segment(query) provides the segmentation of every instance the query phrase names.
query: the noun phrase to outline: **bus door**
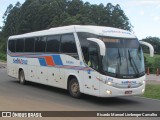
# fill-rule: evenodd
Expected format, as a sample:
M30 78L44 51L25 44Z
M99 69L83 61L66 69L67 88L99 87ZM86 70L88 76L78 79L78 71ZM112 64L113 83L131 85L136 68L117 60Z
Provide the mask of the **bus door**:
M97 44L91 42L89 45L88 50L88 64L87 62L88 66L92 69L90 69L85 72L84 73L84 85L85 83L84 91L90 94L99 95L99 79L98 81L99 75L97 71L99 70L99 48Z

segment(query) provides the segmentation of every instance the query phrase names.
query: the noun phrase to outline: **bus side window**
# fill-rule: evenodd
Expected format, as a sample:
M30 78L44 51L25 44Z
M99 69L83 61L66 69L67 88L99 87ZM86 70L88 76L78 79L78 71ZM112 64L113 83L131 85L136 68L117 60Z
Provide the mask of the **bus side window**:
M77 53L77 48L74 36L73 34L64 34L63 36L62 34L61 41L61 47L60 48L62 53L68 54L69 55L75 58L75 59L79 59L78 52Z
M46 37L37 37L35 40L35 52L45 52L46 46Z
M8 47L9 51L14 52L15 52L16 47L15 49L16 44L16 40L9 40L8 45Z
M100 69L97 67L99 66L98 53L98 47L94 46L90 47L89 48L89 57L88 66L89 66L94 69L96 70Z
M46 52L57 53L59 53L60 41L60 35L51 35L53 36L48 36L47 39L47 45Z
M17 39L16 42L16 52L24 52L24 39Z
M35 49L34 45L35 47L35 38L26 38L25 41L25 52L34 52L34 47Z

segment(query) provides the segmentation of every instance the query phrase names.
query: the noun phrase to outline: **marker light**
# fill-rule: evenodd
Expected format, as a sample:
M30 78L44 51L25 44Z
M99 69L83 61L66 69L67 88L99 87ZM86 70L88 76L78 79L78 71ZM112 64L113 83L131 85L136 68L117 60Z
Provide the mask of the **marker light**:
M142 93L144 93L145 89L142 89Z
M143 81L142 84L145 84L145 81Z
M108 94L112 94L112 92L108 90L105 92Z

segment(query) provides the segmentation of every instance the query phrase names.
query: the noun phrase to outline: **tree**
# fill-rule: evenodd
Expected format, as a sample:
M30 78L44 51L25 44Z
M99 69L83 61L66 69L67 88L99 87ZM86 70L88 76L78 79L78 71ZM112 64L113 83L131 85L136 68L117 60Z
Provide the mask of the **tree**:
M67 11L66 12L72 16L76 16L82 8L83 6L83 1L79 0L71 0L73 1L68 1Z
M155 52L155 53L160 54L160 38L156 37L147 37L144 39L141 40L149 43L153 45ZM147 53L149 53L149 49L147 47L143 46L143 51Z
M5 25L7 17L10 13L11 9L12 11L13 5L11 3L7 8L2 18L3 18L4 21L3 21Z
M118 5L114 6L113 5L109 3L108 5L109 9L110 21L110 26L115 27L122 29L123 29L127 30L132 31L132 26L129 21L128 17L126 16L124 12L121 8L120 5L116 4Z

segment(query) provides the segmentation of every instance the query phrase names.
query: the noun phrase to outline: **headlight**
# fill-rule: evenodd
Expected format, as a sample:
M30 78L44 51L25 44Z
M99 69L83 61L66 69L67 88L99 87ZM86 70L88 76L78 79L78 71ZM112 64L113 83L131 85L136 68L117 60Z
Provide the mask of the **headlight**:
M108 94L112 94L112 92L108 90L105 92Z
M138 84L143 85L147 82L143 81Z
M111 86L112 84L112 82L107 82L106 84Z

